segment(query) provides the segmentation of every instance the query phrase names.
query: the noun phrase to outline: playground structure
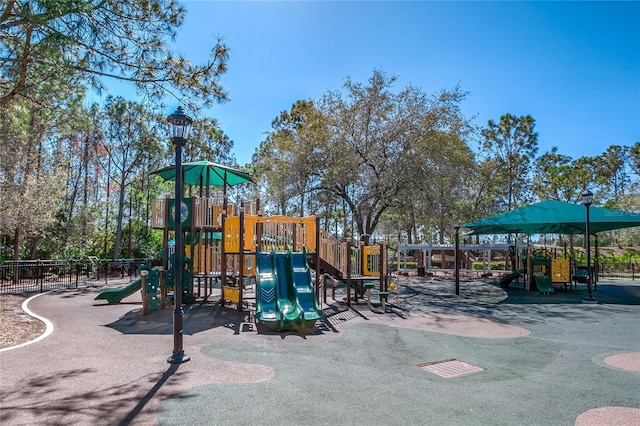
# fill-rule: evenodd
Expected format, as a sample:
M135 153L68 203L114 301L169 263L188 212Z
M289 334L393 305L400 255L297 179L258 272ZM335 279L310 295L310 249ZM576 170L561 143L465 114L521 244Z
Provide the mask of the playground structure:
M366 288L368 304L379 307L388 294L386 244L367 246L361 243L353 244L349 239L341 241L320 229L320 217L261 216L259 199L250 203L227 203L227 196L183 198L181 207L184 238L182 274L183 302L188 303L196 299L211 297L215 289L220 289L220 304L234 306L241 312L249 305L249 299L255 298L256 319L271 330L304 329L311 328L322 315L319 301L327 302L327 283L332 281L332 297L337 284L344 283L347 289L347 304L351 305L353 288L353 299L364 298ZM161 267L147 268L146 285L142 286L142 277L121 289L107 289L96 297L114 304L143 287L146 291L143 301L143 311L150 311L165 307L169 291L173 289L175 261L175 247L169 239L175 224L173 215L175 200L167 198L154 201L152 213L152 228L163 230L163 263ZM381 301L371 301L371 288L377 288ZM248 290L253 288L252 297L247 297Z
M525 289L530 290L533 288L532 283L542 294L548 294L552 293L557 289L566 289L572 287L572 277L570 269L570 260L565 253L563 257L557 256L557 253L545 248L538 248L528 245L519 252L516 246L509 246L509 252L511 260L511 266L512 272L500 278L499 283L501 287L508 287L513 281L523 277Z
M430 243L412 244L403 243L398 245L397 258L397 268L399 272L407 272L407 264L408 258L407 253L414 252L413 258L419 264L418 268L424 268L418 270L420 276L422 270L426 273L433 274L437 271L453 271L455 262L455 244L440 244L428 242ZM471 265L473 258L470 253L476 253L478 258L482 260L482 269L475 271L484 275L488 275L492 272L491 261L494 252L499 251L506 252L509 248L509 244L459 244L458 249L458 253L462 268L471 271Z
M499 278L498 282L501 287L507 287L514 281L524 280L524 287L528 290L537 289L544 294L552 293L557 289L566 289L572 287L572 282L579 274L579 270L571 274L570 260L565 252L562 256L557 256L557 251L544 248L536 248L530 245L520 246L505 244L459 244L458 258L464 268L471 272L470 265L473 256L469 253L475 253L482 262L482 269L474 271L487 277L494 272L505 273ZM446 266L455 266L455 246L451 244L441 244L427 243L425 244L399 244L397 255L397 266L399 273L403 270L407 274L407 253L413 252L418 265L418 275L421 275L420 268L427 273L433 274L436 270L446 273L454 269ZM504 252L505 271L492 271L491 266L492 252ZM438 268L434 268L434 263L440 262ZM510 272L506 267L510 262Z

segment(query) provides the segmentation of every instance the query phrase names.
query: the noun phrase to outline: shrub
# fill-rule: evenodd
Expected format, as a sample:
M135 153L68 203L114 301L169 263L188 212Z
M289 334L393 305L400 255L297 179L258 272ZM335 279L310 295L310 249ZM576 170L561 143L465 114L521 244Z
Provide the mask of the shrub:
M389 268L393 270L397 270L399 264L399 269L403 270L405 267L405 262L401 261L402 262L392 261L390 262L389 263ZM417 269L417 262L413 261L411 262L407 261L406 264L406 268L409 269Z
M494 262L490 262L488 266L490 270L504 270L505 268L505 262L503 261L492 261ZM472 270L476 271L483 270L483 262L473 262L472 266Z

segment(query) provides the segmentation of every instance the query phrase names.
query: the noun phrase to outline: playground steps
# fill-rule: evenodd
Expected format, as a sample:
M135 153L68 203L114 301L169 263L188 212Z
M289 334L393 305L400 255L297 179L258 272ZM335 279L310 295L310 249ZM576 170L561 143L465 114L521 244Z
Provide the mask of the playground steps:
M368 282L364 282L362 285L362 289L366 297L367 303L370 308L383 308L384 310L390 292L384 291L379 291L373 294L371 290L377 287L378 283ZM378 300L375 299L377 294Z

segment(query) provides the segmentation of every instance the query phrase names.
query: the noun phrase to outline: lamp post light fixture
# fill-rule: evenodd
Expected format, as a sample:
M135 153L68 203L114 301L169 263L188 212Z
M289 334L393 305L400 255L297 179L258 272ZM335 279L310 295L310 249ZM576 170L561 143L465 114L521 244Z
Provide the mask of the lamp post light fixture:
M591 284L592 284L591 254L590 239L590 206L593 200L593 193L587 189L581 193L582 203L586 209L585 237L586 241L587 261L587 293L585 299L583 299L583 303L588 304L596 304L597 300L593 297Z
M183 323L182 290L183 254L182 241L182 222L183 218L182 209L183 188L182 167L182 149L186 144L189 131L192 123L192 119L184 113L182 107L178 107L167 119L171 142L175 149L175 191L174 214L175 234L174 277L174 301L173 324L173 336L174 346L172 355L167 360L168 363L177 364L187 362L190 358L184 353L183 344Z

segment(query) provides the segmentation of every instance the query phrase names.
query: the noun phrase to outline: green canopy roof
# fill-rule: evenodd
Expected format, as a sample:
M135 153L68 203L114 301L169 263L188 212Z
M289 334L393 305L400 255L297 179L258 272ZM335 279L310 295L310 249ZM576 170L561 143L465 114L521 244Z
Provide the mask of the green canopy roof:
M509 233L536 234L550 233L569 234L581 234L585 232L586 218L586 209L584 205L551 200L547 200L491 217L461 225L462 228L468 228L472 230L471 234L505 234ZM595 234L599 232L616 229L640 226L640 214L591 206L589 211L590 221L590 233Z
M203 187L212 186L223 187L225 184L231 186L247 182L254 182L250 174L241 170L207 161L199 161L197 162L188 162L182 164L183 176L183 182L187 185L199 185ZM162 177L164 180L175 181L175 165L171 165L150 173Z

